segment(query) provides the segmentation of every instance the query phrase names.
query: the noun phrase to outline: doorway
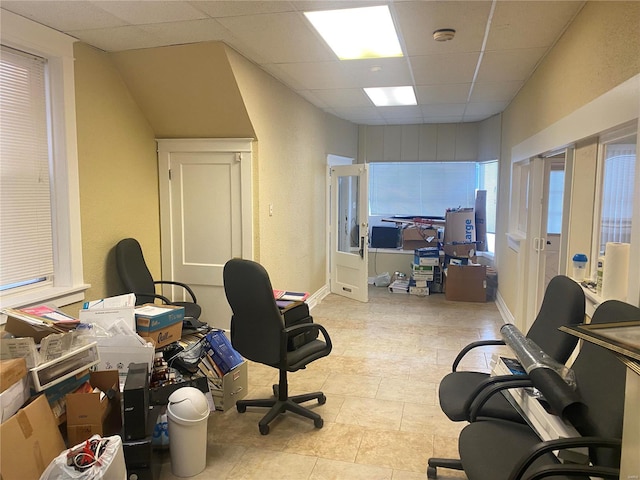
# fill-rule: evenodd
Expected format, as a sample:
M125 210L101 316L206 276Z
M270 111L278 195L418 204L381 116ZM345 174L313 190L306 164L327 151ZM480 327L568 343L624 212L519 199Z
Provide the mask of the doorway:
M329 255L330 261L329 274L330 292L363 302L368 302L368 167L365 163L350 165L334 166L329 168L330 177L329 224Z
M525 293L526 291L525 321L526 331L531 326L540 308L547 285L554 276L566 273L568 219L564 212L568 211L570 180L566 166L573 159L573 150L568 148L531 159L530 165L528 210L529 216L527 223L528 254Z
M185 139L181 140L158 140L161 230L162 271L164 280L175 280L190 284L203 311L201 319L212 326L228 329L230 325L231 311L224 294L223 283L223 267L228 260L234 257L252 259L251 143L252 139L208 139L202 140Z

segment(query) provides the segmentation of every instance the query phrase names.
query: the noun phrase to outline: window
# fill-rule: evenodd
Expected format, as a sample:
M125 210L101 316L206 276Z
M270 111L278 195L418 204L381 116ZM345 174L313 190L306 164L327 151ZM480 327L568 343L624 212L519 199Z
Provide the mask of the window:
M47 117L46 118L45 59L14 50L3 46L0 61L0 117L2 125L0 132L1 159L0 164L0 228L2 235L0 246L0 258L2 266L0 273L0 291L7 291L27 285L33 286L44 283L51 283L53 278L53 261Z
M3 133L0 137L2 205L0 224L2 232L0 307L13 307L47 302L59 306L81 301L88 286L83 283L80 226L73 64L73 38L3 10L1 19L2 73L0 84ZM23 81L22 92L29 97L20 104L20 89L13 89ZM29 123L12 130L4 130L26 118ZM25 226L32 233L16 233Z
M562 231L562 222L563 206L564 188L565 174L563 166L557 168L553 165L549 174L549 194L548 203L547 226L546 234L555 234L560 235Z
M604 143L601 160L602 176L599 234L599 254L604 254L606 242L617 242L630 243L633 206L636 154L636 135L631 135Z
M473 208L475 204L476 189L487 190L487 240L489 251L494 251L497 196L498 161L485 162L407 162L373 163L369 164L369 205L370 225L376 224L380 218L392 216L409 216L444 217L447 209L460 207L465 208Z

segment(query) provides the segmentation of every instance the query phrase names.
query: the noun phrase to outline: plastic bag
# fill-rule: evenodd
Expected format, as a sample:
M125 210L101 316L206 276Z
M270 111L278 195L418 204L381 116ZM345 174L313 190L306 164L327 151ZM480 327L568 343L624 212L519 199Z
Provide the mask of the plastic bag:
M64 451L53 460L41 475L40 480L70 480L74 479L91 480L126 480L127 476L121 437L117 435L109 437L102 437L98 435L94 435L84 442Z
M391 281L391 277L388 271L383 273L378 275L374 278L374 285L377 287L386 287L390 285Z

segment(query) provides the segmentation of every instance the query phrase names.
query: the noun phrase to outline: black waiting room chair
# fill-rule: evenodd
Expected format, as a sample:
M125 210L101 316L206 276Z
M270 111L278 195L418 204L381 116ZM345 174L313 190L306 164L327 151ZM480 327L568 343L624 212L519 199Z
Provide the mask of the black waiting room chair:
M541 307L526 336L535 343L548 355L559 363L565 363L573 351L578 339L557 330L559 326L583 323L585 316L585 297L582 289L573 279L560 275L551 279L546 289ZM475 341L462 349L454 361L451 372L442 379L439 388L439 400L442 411L453 421L470 421L470 408L473 401L480 392L495 383L513 381L512 376L490 377L488 373L458 370L458 366L466 354L475 348L486 346L505 345L502 339ZM494 395L486 402L478 414L481 417L500 418L521 423L525 422L503 395ZM429 478L437 478L437 467L462 470L460 459L429 458L427 473Z
M287 372L294 372L304 368L310 363L329 354L332 348L330 337L324 327L315 323L302 323L286 328L284 319L276 303L271 283L268 274L262 265L253 261L240 259L232 259L225 264L223 274L225 295L232 310L231 329L231 341L234 348L245 358L275 368L279 370L279 384L273 386L274 397L267 399L251 399L238 401L236 405L238 412L243 413L247 407L265 407L270 409L259 423L259 432L264 435L269 434L269 423L283 413L287 411L312 419L316 428L323 427L323 420L319 414L304 407L299 404L316 399L321 406L326 400L325 394L318 392L289 396L288 389ZM311 340L289 352L287 346L289 338L299 335L306 331L312 331ZM323 340L316 338L316 332L321 332Z
M147 303L154 303L157 298L165 304L185 307L185 322L190 322L195 326L203 325L198 320L201 315L201 308L197 303L196 297L192 289L187 285L178 281L154 280L146 264L140 244L136 239L127 238L118 242L115 249L117 270L120 278L128 292L134 293L136 297L136 305L141 305ZM171 285L179 287L187 294L190 301L174 301L156 292L156 285Z
M485 419L471 423L462 430L459 439L459 449L463 468L468 480L525 479L551 478L557 480L600 478L617 479L619 474L627 367L609 350L585 341L572 365L577 387L576 393L586 408L569 420L580 436L541 441L537 434L527 425L496 419ZM609 300L598 306L592 318L591 324L640 320L640 309L624 302ZM588 459L582 463L561 463L553 453L576 448L586 448Z

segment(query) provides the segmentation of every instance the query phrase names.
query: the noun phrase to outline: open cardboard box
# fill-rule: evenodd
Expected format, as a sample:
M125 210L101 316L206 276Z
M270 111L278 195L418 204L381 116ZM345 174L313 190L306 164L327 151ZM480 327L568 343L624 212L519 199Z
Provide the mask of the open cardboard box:
M67 431L69 445L75 445L96 434L103 436L109 436L119 433L122 427L119 379L119 375L117 370L90 372L90 383L92 387L97 388L106 395L99 393L74 393L66 395Z
M0 425L0 476L4 480L13 480L38 479L50 462L66 448L65 444L45 395L40 395L32 402L20 410L13 416Z

